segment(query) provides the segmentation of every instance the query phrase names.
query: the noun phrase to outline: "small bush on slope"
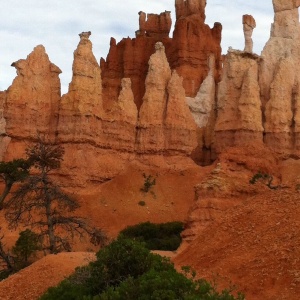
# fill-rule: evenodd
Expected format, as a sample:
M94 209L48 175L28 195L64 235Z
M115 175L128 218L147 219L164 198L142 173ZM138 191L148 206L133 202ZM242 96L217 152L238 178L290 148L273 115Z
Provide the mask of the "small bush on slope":
M144 222L133 226L129 226L120 232L124 237L136 239L139 241L145 242L146 247L150 250L164 250L173 251L177 249L180 245L181 241L181 237L180 235L184 228L183 223L181 222L171 222L159 224L156 224L148 222Z
M175 299L196 300L194 299L227 300L244 299L241 295L236 298L225 291L219 294L215 290L210 284L203 280L197 280L187 278L182 274L177 272L172 264L167 260L157 255L153 254L140 243L135 241L120 237L97 253L97 261L91 263L87 266L82 268L78 268L73 275L59 284L58 287L50 288L39 300L103 300L107 299L116 300L136 299L145 300L171 300Z

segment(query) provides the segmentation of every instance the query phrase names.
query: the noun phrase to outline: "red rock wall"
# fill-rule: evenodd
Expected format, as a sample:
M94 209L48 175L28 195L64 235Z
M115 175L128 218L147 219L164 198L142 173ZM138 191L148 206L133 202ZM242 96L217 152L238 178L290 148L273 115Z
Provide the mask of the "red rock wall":
M210 54L214 54L215 58L215 80L219 80L221 69L221 35L222 27L220 23L216 23L212 29L204 23L205 17L205 1L194 1L190 0L184 10L181 5L186 5L184 0L180 5L176 0L176 16L177 16L173 38L168 38L169 34L171 22L169 18L169 12L163 13L159 15L150 14L145 22L145 14L140 11L140 28L137 32L137 36L133 39L129 38L124 39L118 43L113 39L111 41L110 50L106 60L101 59L101 63L103 86L104 107L109 107L112 99L116 100L120 91L121 79L127 77L131 79L135 102L140 109L145 91L145 82L148 66L149 57L154 53L154 46L157 41L163 42L166 49L167 58L171 68L176 70L179 75L183 77L183 84L187 96L195 97L199 89L201 84L208 74L209 68L208 63Z

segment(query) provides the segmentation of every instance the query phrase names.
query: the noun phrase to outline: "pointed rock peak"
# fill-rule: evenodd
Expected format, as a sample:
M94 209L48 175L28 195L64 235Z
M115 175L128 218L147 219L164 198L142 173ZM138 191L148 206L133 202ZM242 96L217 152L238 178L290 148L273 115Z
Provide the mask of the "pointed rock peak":
M206 0L176 0L175 3L176 15L176 19L178 19L181 17L186 17L190 15L196 14L200 15L203 19L204 21L205 17L205 14Z
M87 31L89 32L83 32L79 34L80 38L80 40L88 40L91 34L91 31Z
M131 79L129 78L123 78L121 81L121 90L118 99L118 105L120 110L123 111L123 115L125 113L127 117L129 117L134 121L136 122L138 114L137 106L134 102L134 97L131 86Z
M252 38L253 30L256 26L256 22L253 16L249 15L243 15L242 21L243 23L243 28L245 40L245 45L244 52L252 53L253 49L253 42Z
M91 32L89 31L87 32L83 32L79 34L80 38L80 41L74 53L74 59L77 60L79 59L89 61L95 66L99 66L97 61L92 51L92 47L93 47L92 43L89 39ZM74 69L74 64L73 67Z
M132 106L137 113L137 108L134 102L134 98L131 86L131 79L129 78L123 78L121 81L121 90L118 99L118 103L121 108L125 110L126 106L130 105L130 109Z
M151 83L149 82L155 83L157 89L160 85L162 89L165 89L167 83L171 76L171 70L166 56L165 49L165 48L162 42L158 42L155 44L155 48L156 52L152 54L149 60L149 65L148 72L146 80L146 91L147 89L147 83Z
M162 42L158 42L155 44L155 48L156 52L164 52L165 54L165 48Z
M21 70L28 68L27 73L28 73L30 69L34 74L38 74L47 73L50 67L50 71L56 73L60 74L62 72L59 67L58 67L54 64L50 62L49 58L43 45L37 45L33 50L27 57L26 59L21 59L17 61L12 63L11 66L15 67L17 72L17 75L24 75L24 72Z

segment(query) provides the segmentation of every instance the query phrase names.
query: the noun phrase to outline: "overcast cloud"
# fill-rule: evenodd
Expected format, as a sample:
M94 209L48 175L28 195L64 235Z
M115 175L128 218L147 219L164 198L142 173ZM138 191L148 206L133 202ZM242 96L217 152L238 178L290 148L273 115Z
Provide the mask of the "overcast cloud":
M175 22L174 0L115 0L111 1L81 0L53 0L49 1L33 0L22 1L18 0L11 0L1 3L0 22L0 90L7 89L16 75L15 69L11 67L11 63L27 56L35 46L40 44L44 45L51 61L57 65L63 72L60 76L62 84L62 92L66 93L72 74L73 53L79 41L78 33L91 30L92 34L90 39L93 43L93 51L96 58L105 57L108 52L110 37L115 37L118 42L124 37L134 37L135 32L138 28L138 12L142 10L147 13L158 13L168 10L172 10L172 18ZM229 46L238 49L243 49L244 41L241 18L243 14L252 14L256 20L257 26L253 34L254 44L254 51L259 54L269 37L270 27L273 20L272 0L259 1L255 0L245 0L208 0L206 12L206 23L212 27L215 22L221 22L223 26L222 43L223 53L226 53Z

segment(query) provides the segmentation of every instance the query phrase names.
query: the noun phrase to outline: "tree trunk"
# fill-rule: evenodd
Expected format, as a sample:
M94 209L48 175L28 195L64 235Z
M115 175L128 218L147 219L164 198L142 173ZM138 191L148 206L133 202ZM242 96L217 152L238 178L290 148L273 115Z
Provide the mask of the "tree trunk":
M15 271L15 268L10 258L9 254L6 253L3 248L2 239L0 239L0 257L2 258L6 265L8 271L12 272Z
M45 171L46 170L42 170L42 181L44 185L45 203L46 215L48 231L49 243L49 249L51 254L57 253L55 237L54 231L53 218L52 220L51 204L52 202L51 197L48 192L47 183L47 175Z
M4 201L7 196L9 193L12 187L12 183L7 183L6 181L4 191L2 193L0 197L0 210L2 210L4 205Z

